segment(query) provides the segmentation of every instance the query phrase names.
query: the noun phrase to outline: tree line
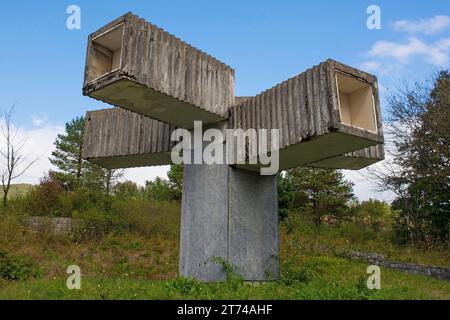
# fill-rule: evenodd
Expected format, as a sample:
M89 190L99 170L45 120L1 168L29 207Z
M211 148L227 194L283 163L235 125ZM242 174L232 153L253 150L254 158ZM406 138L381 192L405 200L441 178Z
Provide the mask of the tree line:
M396 236L402 243L448 244L450 223L450 71L442 70L429 81L408 86L388 96L385 111L386 160L380 165L371 166L367 178L376 183L381 190L392 190L396 196L391 205L381 201L373 200L358 202L353 193L353 184L346 180L341 170L301 167L285 171L278 176L279 215L282 220L292 214L308 215L318 229L324 223L340 223L347 221L364 220L377 231L387 219L392 222ZM45 176L38 187L31 194L29 203L42 202L42 207L33 207L34 214L59 214L67 201L67 194L72 194L68 211L78 208L75 200L78 196L94 205L98 203L108 203L107 199L113 196L125 199L142 199L152 201L181 201L183 166L171 165L167 179L156 178L141 187L130 181L122 181L123 171L104 169L82 158L85 118L77 117L65 125L65 132L57 136L50 161L57 168ZM2 123L3 133L6 137L6 151L1 154L4 159L2 181L4 194L3 202L6 207L10 184L34 162L26 162L18 147L12 142L11 115L6 113ZM18 161L24 161L24 171L17 171ZM106 211L110 205L103 205Z

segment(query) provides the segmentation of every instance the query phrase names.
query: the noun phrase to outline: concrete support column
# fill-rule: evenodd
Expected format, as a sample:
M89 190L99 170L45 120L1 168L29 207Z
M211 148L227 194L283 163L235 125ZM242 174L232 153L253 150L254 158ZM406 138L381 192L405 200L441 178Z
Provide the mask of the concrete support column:
M218 281L226 279L226 274L220 261L224 261L232 265L236 273L240 274L246 280L262 281L267 280L276 280L279 276L279 256L277 193L277 176L262 176L258 173L235 169L227 165L184 165L180 254L180 275L206 281Z

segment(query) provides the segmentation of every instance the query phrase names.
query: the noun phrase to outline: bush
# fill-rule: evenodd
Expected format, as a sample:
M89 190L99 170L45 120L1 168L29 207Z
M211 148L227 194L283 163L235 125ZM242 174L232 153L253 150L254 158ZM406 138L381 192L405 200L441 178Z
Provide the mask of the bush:
M6 280L25 280L29 278L38 278L42 276L42 270L29 261L24 258L10 257L0 252L0 277Z
M118 198L112 198L109 205L104 208L93 207L74 212L72 215L74 219L73 233L73 237L75 241L97 240L109 233L116 233L129 232L138 234L144 236L156 235L169 238L177 238L179 230L179 206L173 203L167 202L151 203L136 199L132 199L126 200Z
M101 211L109 211L111 207L111 199L105 194L100 190L95 190L85 187L81 187L73 191L65 192L59 195L60 207L63 216L70 216L74 217L74 213L78 213L88 211L93 209Z
M122 199L138 199L142 198L142 192L141 188L137 186L137 184L131 181L127 181L123 182L118 182L114 188L114 195L119 198Z
M172 238L178 238L179 230L179 223L180 215L179 206L173 203L167 202L152 203L141 201L130 200L126 201L114 201L112 211L122 219L124 225L128 231L137 233L144 236L158 235L163 237Z
M120 231L124 229L121 219L115 215L100 209L95 208L91 208L82 212L75 211L73 214L74 222L72 229L72 236L75 241L97 240L101 238L105 235L113 231Z
M24 197L20 201L23 212L35 216L61 216L61 205L59 197L64 191L63 186L59 180L55 176L51 171L48 176L42 178L40 184L34 188Z

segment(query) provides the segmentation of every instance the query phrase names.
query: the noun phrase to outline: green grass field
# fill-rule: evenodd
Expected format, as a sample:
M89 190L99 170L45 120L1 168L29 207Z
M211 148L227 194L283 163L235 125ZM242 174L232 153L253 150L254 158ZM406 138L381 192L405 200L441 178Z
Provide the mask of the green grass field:
M33 187L33 185L32 184L28 184L22 183L24 184L12 184L10 188L9 195L10 198L14 198L18 197L23 196L29 192Z
M368 263L348 259L345 254L350 250L362 250L384 254L391 260L445 266L450 267L450 254L447 248L423 249L412 247L398 247L390 242L386 234L376 233L367 228L350 223L337 227L323 226L318 232L311 223L295 214L280 225L281 250L280 255L282 275L280 281L264 283L245 283L233 274L228 282L214 283L202 283L187 279L178 278L178 253L179 205L167 203L142 218L140 223L145 225L140 232L131 231L111 232L96 240L76 241L70 237L54 235L50 232L36 233L30 232L14 217L0 216L0 259L3 254L3 270L0 262L0 299L450 299L450 282L388 269L381 269L381 290L368 290L366 284ZM82 290L69 290L66 286L66 267L74 264L80 266L82 274ZM17 276L17 280L7 279L10 274Z

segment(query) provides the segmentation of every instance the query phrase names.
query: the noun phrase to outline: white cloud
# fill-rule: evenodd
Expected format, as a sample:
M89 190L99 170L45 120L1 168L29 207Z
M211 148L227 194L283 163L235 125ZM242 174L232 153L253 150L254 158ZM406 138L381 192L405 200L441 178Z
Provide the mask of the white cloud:
M168 166L156 166L154 167L145 167L125 169L123 179L125 180L129 180L133 181L142 186L145 185L145 181L154 179L157 177L163 178L167 178L167 173L170 167Z
M351 181L355 184L353 190L356 197L361 201L367 200L371 198L379 200L383 200L387 202L392 202L395 198L395 194L390 191L378 191L377 186L373 183L372 179L368 179L362 172L350 170L343 170L343 173L346 179Z
M42 125L37 128L19 128L17 136L17 141L25 141L23 149L23 154L28 156L30 160L36 159L36 161L23 175L12 183L24 183L37 184L44 175L51 169L55 169L50 163L49 158L54 148L54 142L58 134L64 133L64 127L57 125L50 125L46 124L42 126L46 121L37 124L33 121L34 126ZM163 178L167 177L168 166L133 168L124 170L124 179L129 179L143 186L145 181L153 179L158 176ZM0 133L0 150L3 146L4 138Z
M40 116L32 116L32 122L34 126L39 127L40 127L47 123L48 119L48 117L44 115Z
M421 19L413 21L409 20L402 20L394 22L394 30L401 31L411 33L421 33L429 35L437 34L450 27L450 17L446 15L437 15L433 17L425 19Z
M408 42L404 44L394 42L386 41L377 41L368 54L372 56L377 57L392 57L402 62L406 62L409 57L414 54L427 54L427 46L421 41L416 38L410 38Z
M360 65L360 69L361 69L367 72L370 72L378 70L380 67L380 62L372 60L373 61L368 61L361 64Z
M24 145L22 151L23 155L28 157L28 160L36 160L34 164L26 171L24 175L12 182L14 183L30 183L34 184L39 182L40 178L52 167L48 159L51 153L54 148L53 144L56 138L57 134L64 132L64 127L55 125L48 125L44 127L34 128L19 128L17 132L16 141L24 141ZM0 148L3 148L4 144L4 137L0 134Z
M409 62L411 57L416 56L424 58L426 62L439 66L446 66L449 64L450 44L450 38L445 38L435 42L428 44L415 37L412 37L405 43L386 41L379 41L374 44L369 52L369 56L377 58L392 58L397 62L405 64Z

